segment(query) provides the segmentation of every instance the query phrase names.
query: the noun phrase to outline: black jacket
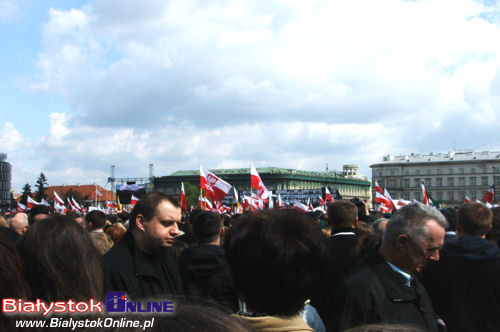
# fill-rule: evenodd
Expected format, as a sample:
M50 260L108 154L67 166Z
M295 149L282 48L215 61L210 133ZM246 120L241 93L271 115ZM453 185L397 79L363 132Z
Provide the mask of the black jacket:
M202 245L194 244L183 251L179 260L181 275L183 282L185 294L218 302L236 312L238 308L238 302L236 289L233 280L231 271L225 257L225 252L222 247L214 245Z
M497 246L482 238L469 236L460 236L456 241L445 244L440 253L440 261L429 264L423 272L423 282L429 294L436 312L442 317L448 327L448 331L498 331L500 327L500 251Z
M146 297L163 295L168 294L182 294L182 283L175 260L169 256L166 249L161 249L156 255L149 255L138 249L132 234L129 230L125 235L123 239L110 249L103 257L104 287L104 291L125 291L132 300Z
M414 278L411 287L405 285L406 280L402 275L394 271L377 251L370 260L368 265L360 268L347 278L343 285L343 306L338 325L339 330L342 331L348 328L364 324L379 323L409 324L421 327L428 331L438 331L437 320L433 310L432 305L424 288L420 282Z

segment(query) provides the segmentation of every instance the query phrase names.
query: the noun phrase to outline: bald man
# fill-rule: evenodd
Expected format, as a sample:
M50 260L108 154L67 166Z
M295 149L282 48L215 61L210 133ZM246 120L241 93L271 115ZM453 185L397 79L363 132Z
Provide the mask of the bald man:
M28 217L26 213L19 212L21 213L16 213L15 216L10 219L10 223L9 224L10 228L20 235L23 235L26 230L27 230L28 226Z

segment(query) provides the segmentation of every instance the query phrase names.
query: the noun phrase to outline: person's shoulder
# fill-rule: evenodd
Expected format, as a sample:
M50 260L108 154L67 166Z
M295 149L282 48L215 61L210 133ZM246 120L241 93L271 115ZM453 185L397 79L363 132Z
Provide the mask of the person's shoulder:
M106 254L104 254L102 259L105 266L118 265L122 264L126 261L133 261L133 251L129 243L121 241L113 246Z

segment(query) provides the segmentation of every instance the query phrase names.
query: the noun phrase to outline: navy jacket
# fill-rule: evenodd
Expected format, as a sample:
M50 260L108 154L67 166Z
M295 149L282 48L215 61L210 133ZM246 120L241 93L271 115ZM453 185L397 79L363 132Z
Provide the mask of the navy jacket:
M445 322L449 331L498 331L500 327L500 251L497 246L482 238L464 235L459 237L455 242L446 243L440 253L440 261L429 264L423 272L423 282L429 294L436 312Z

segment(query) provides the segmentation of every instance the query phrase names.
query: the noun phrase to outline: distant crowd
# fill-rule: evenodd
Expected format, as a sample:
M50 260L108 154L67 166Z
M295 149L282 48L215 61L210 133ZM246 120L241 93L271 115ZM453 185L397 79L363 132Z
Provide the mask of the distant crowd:
M457 208L439 210L421 203L411 203L389 214L370 211L362 200L337 200L327 206L327 211L302 212L292 209L268 209L240 214L221 214L197 209L182 215L180 202L160 192L151 192L142 196L131 212L111 215L95 210L83 215L72 213L65 215L53 214L46 205L37 205L26 212L3 211L0 216L0 299L42 300L46 303L58 301L104 301L108 292L124 292L123 301L173 301L174 313L122 314L143 320L156 317L151 331L498 331L500 326L500 207L491 208L478 202L466 203ZM1 314L0 331L20 330L16 324L21 319L40 319L36 315ZM139 331L143 328L118 326L107 328L81 328L86 331ZM108 313L86 314L90 318L107 317ZM52 330L26 327L28 331Z

